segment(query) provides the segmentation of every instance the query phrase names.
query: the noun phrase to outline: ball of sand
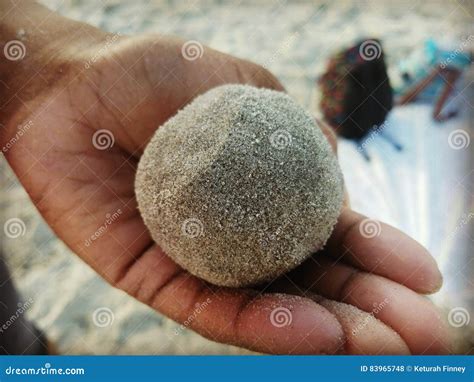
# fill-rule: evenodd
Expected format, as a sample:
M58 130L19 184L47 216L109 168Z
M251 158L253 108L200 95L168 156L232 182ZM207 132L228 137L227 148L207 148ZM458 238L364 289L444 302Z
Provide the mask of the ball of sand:
M330 235L339 215L343 198L343 180L339 166L327 140L310 115L284 93L239 85L227 85L213 89L198 97L157 130L140 159L135 186L139 209L152 237L168 256L191 273L213 284L233 287L248 286L271 280L294 268L314 252L322 248Z

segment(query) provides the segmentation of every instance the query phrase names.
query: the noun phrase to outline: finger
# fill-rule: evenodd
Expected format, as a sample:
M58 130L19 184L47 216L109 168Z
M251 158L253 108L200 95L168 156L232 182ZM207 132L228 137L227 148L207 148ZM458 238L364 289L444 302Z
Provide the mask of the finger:
M333 130L324 122L316 118L316 122L319 127L322 131L332 148L337 157L337 153L338 155L337 144L337 137Z
M325 249L330 256L337 259L343 259L358 268L371 273L375 273L390 279L421 293L432 293L438 290L442 284L442 277L435 261L428 251L417 242L395 228L383 223L368 218L352 210L345 208L341 214L331 237Z
M340 262L336 262L320 257L318 266L308 266L302 281L306 288L325 297L347 303L372 314L399 333L408 346L411 352L415 354L438 354L449 353L451 349L450 336L435 306L426 298L401 285L382 277L357 270L357 269Z
M398 333L381 321L375 318L373 314L361 310L351 305L332 300L327 299L315 293L308 291L304 291L294 283L285 278L283 278L269 286L269 289L281 292L289 293L306 297L311 299L324 307L336 317L340 323L345 336L345 341L338 353L351 354L374 354L378 355L387 354L410 354L407 344L403 341Z
M343 343L343 333L340 325L336 318L324 308L310 299L283 294L259 294L255 291L213 287L184 271L163 253L158 247L154 246L142 255L115 285L174 320L206 337L219 342L227 343L266 353L307 354L334 353Z
M376 318L371 314L363 311L351 305L323 298L316 301L334 314L340 323L347 339L344 348L345 353L350 354L379 355L396 355L410 354L409 348L397 332Z

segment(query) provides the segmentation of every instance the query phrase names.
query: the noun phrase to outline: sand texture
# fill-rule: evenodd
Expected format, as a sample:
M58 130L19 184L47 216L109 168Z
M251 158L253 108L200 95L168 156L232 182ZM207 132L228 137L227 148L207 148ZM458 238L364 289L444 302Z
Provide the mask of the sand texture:
M212 90L197 98L157 131L147 147L140 161L136 179L136 192L141 214L154 239L172 259L195 275L217 285L236 287L255 284L275 278L295 267L325 244L339 215L343 197L343 180L337 161L326 139L309 114L285 93L239 85L227 85Z

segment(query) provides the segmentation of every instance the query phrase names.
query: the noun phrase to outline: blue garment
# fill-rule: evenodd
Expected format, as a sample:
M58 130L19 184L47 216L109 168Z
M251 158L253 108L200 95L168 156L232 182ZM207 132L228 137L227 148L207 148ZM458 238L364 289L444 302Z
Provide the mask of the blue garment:
M458 47L454 49L444 49L432 39L428 39L424 44L423 49L415 52L399 64L398 69L401 79L401 83L395 87L395 91L396 95L402 95L415 84L423 80L438 66L443 69L447 68L456 69L461 71L471 64L472 58L467 49L469 41L472 37L469 38L460 43ZM446 83L442 77L438 76L416 97L417 101L433 103Z

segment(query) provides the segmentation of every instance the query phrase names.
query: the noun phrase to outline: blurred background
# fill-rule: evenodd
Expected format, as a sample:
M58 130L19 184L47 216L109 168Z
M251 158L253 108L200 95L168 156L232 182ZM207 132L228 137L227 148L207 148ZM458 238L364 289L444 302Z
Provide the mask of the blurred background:
M317 82L332 55L363 38L377 38L383 46L390 81L396 92L403 84L403 74L420 54L424 58L428 44L434 44L458 55L474 50L474 12L470 1L381 0L323 1L247 0L243 1L103 0L43 0L43 4L65 16L86 22L108 31L124 34L152 33L173 34L264 65L278 77L291 96L317 115L322 114L318 106L321 97ZM432 297L456 333L460 352L473 352L474 340L474 142L473 111L474 105L472 66L465 69L445 107L456 109L456 115L443 122L435 122L432 117L433 103L417 102L392 108L383 129L402 147L401 151L379 134L371 134L363 141L340 140L339 156L353 207L364 214L396 226L426 246L437 259L445 279L444 288ZM0 232L1 248L22 296L25 312L56 344L62 354L242 354L244 350L211 342L187 330L109 286L97 276L59 241L44 222L2 157L0 161L0 222L3 227L8 219L17 218L24 222L25 230L21 237L11 238Z

